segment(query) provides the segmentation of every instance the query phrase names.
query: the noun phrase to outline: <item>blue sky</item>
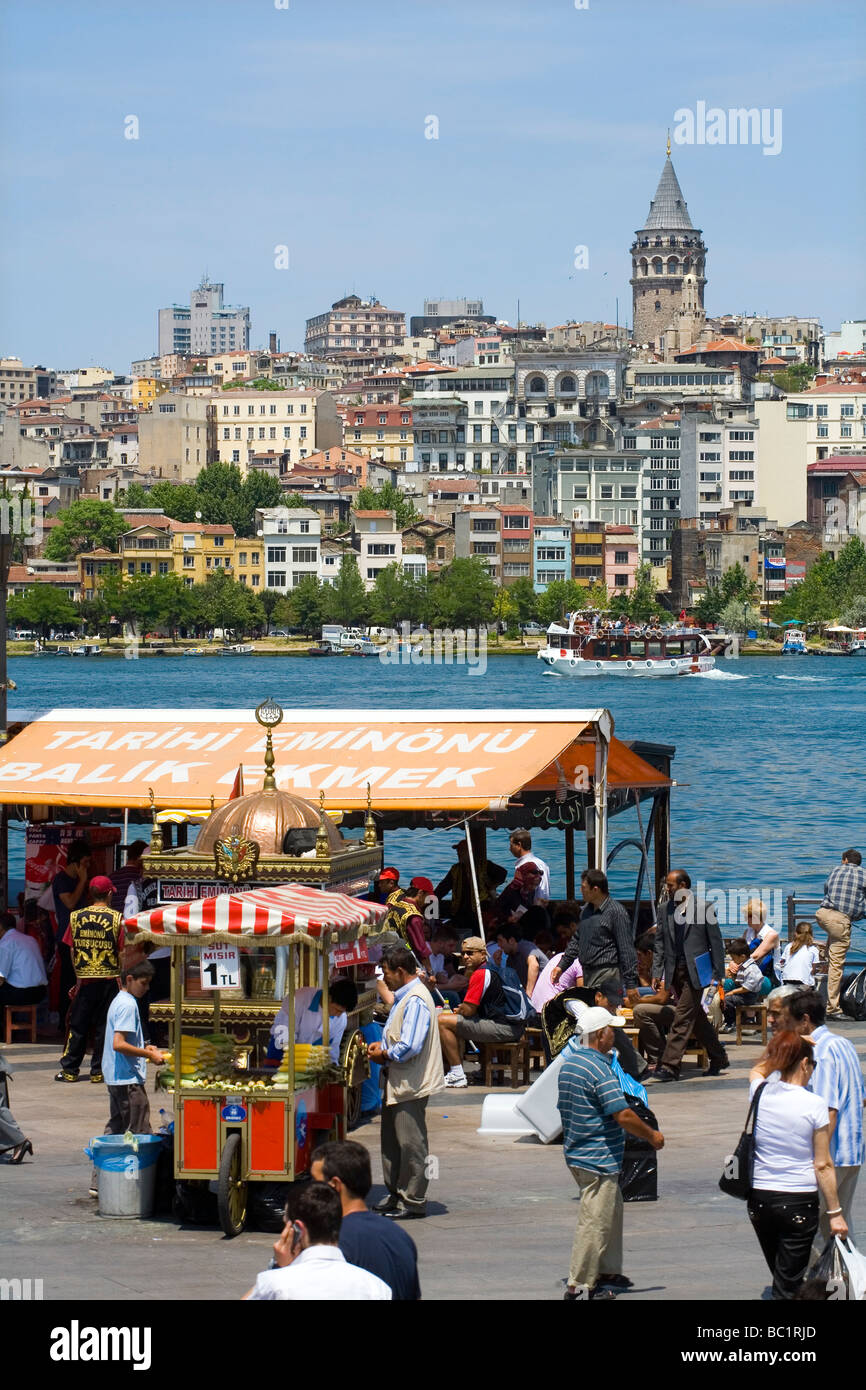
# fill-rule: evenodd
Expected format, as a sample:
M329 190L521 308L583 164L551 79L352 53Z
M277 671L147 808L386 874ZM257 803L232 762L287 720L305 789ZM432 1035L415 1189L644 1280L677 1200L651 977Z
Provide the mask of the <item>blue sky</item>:
M581 10L570 0L289 0L285 10L270 0L154 0L145 7L90 0L6 0L0 11L0 118L5 196L0 222L4 352L65 369L96 362L125 372L131 358L156 350L156 309L187 297L204 269L225 284L228 302L250 304L254 344L276 329L284 349L302 345L304 320L351 289L411 314L422 312L424 297L482 296L487 311L514 322L518 297L524 321L607 318L631 321L628 246L645 217L664 159L665 132L678 109L706 106L782 108L784 141L777 157L751 145L674 147L673 159L693 220L708 241L707 309L819 315L827 328L864 315L864 146L866 142L866 6L859 0L592 0ZM574 270L574 247L589 247L589 269ZM290 269L274 267L274 247L289 247ZM139 139L124 139L124 120L137 115ZM425 139L425 118L438 117L439 139Z

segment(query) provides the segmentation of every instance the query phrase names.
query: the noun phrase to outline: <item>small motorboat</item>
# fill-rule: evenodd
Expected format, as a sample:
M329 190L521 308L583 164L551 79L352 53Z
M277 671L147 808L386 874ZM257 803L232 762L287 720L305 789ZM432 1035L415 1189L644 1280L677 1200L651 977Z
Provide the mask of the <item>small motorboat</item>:
M792 627L786 631L781 651L781 655L804 655L809 654L805 634L800 628Z
M252 643L236 643L223 645L219 653L224 656L235 656L252 654L254 649Z
M201 657L209 655L208 649L201 647L185 648L182 655L186 657Z
M307 654L308 656L320 658L335 654L334 649L329 642L323 642L308 649Z

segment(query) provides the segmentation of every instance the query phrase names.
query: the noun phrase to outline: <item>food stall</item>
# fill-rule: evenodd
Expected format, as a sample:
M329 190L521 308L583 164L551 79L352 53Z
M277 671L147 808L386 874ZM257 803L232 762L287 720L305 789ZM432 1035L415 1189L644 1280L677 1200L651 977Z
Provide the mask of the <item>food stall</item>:
M329 1060L328 963L332 953L349 950L375 930L385 914L384 906L303 885L293 884L226 894L146 910L127 920L127 930L137 939L172 948L172 1022L169 1060L157 1083L172 1094L174 1106L174 1167L176 1181L216 1183L220 1224L228 1237L245 1229L249 1183L290 1183L308 1170L312 1152L319 1143L345 1137L350 1070ZM265 1068L259 1045L243 1046L222 1023L222 994L238 987L241 947L253 958L278 946L287 947L286 993L288 1014L283 1060L278 1068ZM314 975L322 992L322 1047L295 1046L294 1009L297 981ZM188 952L198 952L200 979L209 993L208 1019L184 1026L184 985Z

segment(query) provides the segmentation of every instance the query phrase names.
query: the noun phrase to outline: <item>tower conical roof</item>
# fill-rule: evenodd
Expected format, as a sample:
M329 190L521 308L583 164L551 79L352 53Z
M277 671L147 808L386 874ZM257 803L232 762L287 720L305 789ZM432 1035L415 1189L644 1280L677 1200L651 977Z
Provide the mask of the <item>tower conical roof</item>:
M687 206L669 155L668 154L662 172L643 230L694 230L688 213Z

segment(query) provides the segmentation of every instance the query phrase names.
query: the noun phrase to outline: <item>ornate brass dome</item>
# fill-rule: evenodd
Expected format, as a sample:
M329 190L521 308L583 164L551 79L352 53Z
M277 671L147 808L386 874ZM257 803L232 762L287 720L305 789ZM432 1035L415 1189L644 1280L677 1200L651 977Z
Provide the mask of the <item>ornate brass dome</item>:
M227 839L233 835L258 843L262 855L297 855L315 847L315 839L321 823L318 808L304 799L281 790L262 790L231 800L214 812L200 830L195 845L195 852L212 855L217 841ZM330 854L344 852L346 847L342 834L326 814L324 824ZM290 838L287 845L286 837L293 831L308 832Z

